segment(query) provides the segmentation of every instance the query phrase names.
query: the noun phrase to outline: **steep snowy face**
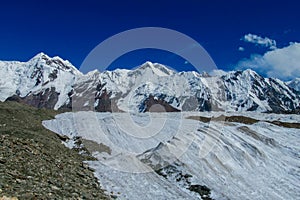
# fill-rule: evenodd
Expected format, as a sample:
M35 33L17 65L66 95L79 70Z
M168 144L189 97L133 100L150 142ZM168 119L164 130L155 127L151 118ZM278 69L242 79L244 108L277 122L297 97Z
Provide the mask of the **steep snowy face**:
M294 80L287 82L287 85L292 88L300 92L300 78L295 78Z
M76 84L81 86L79 87L74 86L74 94L71 99L77 102L82 101L80 98L84 99L85 105L91 106L94 104L97 111L101 100L103 103L103 98L110 98L112 106L117 108L117 110L143 112L148 111L153 104L163 104L163 109L175 111L182 110L197 110L199 106L196 97L208 100L208 89L203 84L200 79L201 75L195 72L185 72L177 73L162 65L148 62L133 70L118 69L113 71L106 71L95 75L96 72L92 72L80 78ZM95 96L95 98L85 99L86 95L90 97ZM91 77L98 77L96 78L89 78Z
M171 70L165 66L158 63L153 63L149 61L147 61L147 62L140 66L137 70L138 71L144 72L145 69L146 73L152 73L158 76L166 76L170 75L175 74L175 71Z
M38 106L40 99L46 101L51 99L53 102L51 108L57 109L63 105L68 99L68 94L77 77L82 75L69 61L65 61L58 57L51 58L44 53L40 53L27 62L3 61L0 62L0 74L1 78L0 83L0 100L4 102L8 97L17 96L28 103L33 105Z
M299 106L299 95L295 94L285 83L278 79L268 78L264 78L255 72L251 70L247 70L243 71L239 71L229 72L228 74L221 76L221 85L217 86L217 91L214 92L218 94L218 100L225 102L223 109L231 111L263 111L278 112L294 110Z

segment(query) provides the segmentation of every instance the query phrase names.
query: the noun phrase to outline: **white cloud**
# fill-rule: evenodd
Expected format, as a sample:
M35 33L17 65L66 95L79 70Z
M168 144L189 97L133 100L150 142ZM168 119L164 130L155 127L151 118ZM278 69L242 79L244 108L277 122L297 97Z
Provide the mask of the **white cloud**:
M289 80L300 76L300 43L290 43L290 45L286 47L282 48L275 49L267 52L263 55L253 55L248 59L243 60L238 63L237 66L238 69L244 69L249 68L253 69L258 72L267 76L268 77L273 77L278 78L284 80Z
M238 51L242 51L240 52L245 51L244 47L241 47L241 45L238 49Z
M249 33L249 34L244 35L242 39L240 39L246 42L253 43L257 45L263 46L271 49L276 49L276 41L267 37L264 37L264 38L260 36L253 34Z

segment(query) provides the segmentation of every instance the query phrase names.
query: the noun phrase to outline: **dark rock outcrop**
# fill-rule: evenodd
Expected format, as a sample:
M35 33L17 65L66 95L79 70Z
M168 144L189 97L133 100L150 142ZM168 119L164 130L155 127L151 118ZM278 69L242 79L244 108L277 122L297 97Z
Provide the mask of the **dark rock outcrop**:
M32 106L37 108L41 108L54 109L55 104L56 104L58 99L59 93L56 92L54 87L50 87L52 88L47 88L43 91L40 92L36 94L33 94L31 93L24 97L21 97L17 95L13 95L13 96L6 99L6 101L14 101Z
M150 95L144 102L144 107L142 107L140 111L145 112L178 112L181 111L177 109L168 104L169 103L165 101L160 99L154 98L154 96Z

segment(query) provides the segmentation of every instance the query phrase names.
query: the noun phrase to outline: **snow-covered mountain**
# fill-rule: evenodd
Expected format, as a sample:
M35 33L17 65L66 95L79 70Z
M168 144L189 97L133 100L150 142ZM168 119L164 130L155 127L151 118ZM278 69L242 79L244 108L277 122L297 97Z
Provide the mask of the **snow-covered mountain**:
M44 53L40 53L27 62L7 61L0 61L0 101L4 101L8 98L21 101L34 106L58 109L64 105L69 101L68 93L72 90L72 86L78 77L82 75L71 63L58 57L51 58Z
M287 82L287 85L292 88L300 92L300 78L295 78L294 80Z
M213 76L206 74L200 74L196 72L176 72L161 64L147 62L134 70L118 69L111 71L100 72L96 70L83 75L71 64L58 57L50 58L42 52L27 62L0 62L0 101L17 100L34 106L58 109L65 108L76 110L115 111L134 111L139 112L152 111L216 111L220 110L227 111L249 111L272 112L298 112L300 104L300 95L279 79L264 78L252 70L234 71Z

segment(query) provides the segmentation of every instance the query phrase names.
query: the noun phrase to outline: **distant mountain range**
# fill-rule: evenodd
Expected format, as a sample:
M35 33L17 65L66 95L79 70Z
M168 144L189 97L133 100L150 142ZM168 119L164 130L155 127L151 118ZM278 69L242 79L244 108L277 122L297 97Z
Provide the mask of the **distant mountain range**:
M40 108L75 110L94 110L100 112L116 112L176 111L250 111L284 113L300 113L300 78L289 82L284 82L275 78L264 78L252 70L223 72L219 75L213 76L206 73L200 74L196 72L176 72L161 64L148 62L133 70L122 69L100 72L96 70L83 74L69 62L57 57L51 58L44 53L40 53L27 62L9 61L0 61L0 101L17 101Z

